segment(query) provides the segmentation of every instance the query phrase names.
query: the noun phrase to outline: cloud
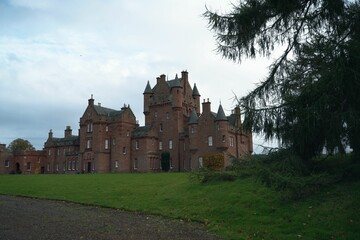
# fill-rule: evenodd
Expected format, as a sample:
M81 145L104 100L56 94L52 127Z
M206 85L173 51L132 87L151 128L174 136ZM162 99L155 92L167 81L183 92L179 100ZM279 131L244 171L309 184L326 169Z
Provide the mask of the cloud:
M207 21L200 16L205 10L205 4L216 9L229 7L228 2L225 6L214 0L202 1L184 0L125 1L115 0L104 1L96 0L61 1L21 0L10 0L7 4L1 3L5 13L0 17L0 80L0 142L7 143L20 136L26 136L39 150L47 137L47 133L51 127L55 135L62 136L65 125L71 125L74 130L78 128L79 119L87 105L87 99L93 94L96 101L107 107L118 109L124 104L130 104L137 118L143 124L142 101L142 94L148 80L153 87L156 82L156 77L163 73L172 78L183 70L188 70L190 83L196 83L202 98L210 98L214 112L220 101L228 114L234 104L231 99L236 95L242 96L252 89L255 83L262 79L266 72L267 60L245 61L240 65L224 59L214 51L216 47L213 35L207 28Z

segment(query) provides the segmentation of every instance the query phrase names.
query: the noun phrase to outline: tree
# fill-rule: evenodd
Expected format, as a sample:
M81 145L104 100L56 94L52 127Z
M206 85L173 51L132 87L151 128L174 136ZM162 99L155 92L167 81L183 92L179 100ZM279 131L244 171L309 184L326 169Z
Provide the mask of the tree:
M350 145L355 155L360 157L360 88L360 6L359 1L333 0L245 0L234 6L231 12L227 14L220 14L208 10L203 14L208 20L210 29L216 33L218 46L217 51L226 58L240 62L244 58L255 58L259 56L270 56L279 45L285 46L283 53L271 64L268 76L253 90L239 101L245 115L243 127L264 135L266 140L277 138L283 146L295 152L305 163L321 152L324 146L330 151L337 150L344 153L344 145Z
M13 153L18 152L28 151L31 150L35 150L35 149L31 143L27 140L26 140L19 138L14 140L8 145L7 150Z

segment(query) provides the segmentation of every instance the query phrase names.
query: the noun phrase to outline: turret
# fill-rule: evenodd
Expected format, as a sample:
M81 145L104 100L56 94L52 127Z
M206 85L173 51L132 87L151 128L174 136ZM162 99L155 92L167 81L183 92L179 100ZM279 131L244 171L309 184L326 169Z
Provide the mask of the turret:
M150 85L149 81L148 81L145 89L143 94L144 98L144 113L146 116L149 112L149 107L152 95L153 95L153 92Z
M195 102L196 113L199 114L200 114L200 96L202 95L200 95L198 90L196 86L196 85L195 83L192 91L192 96Z
M219 148L224 149L228 147L227 143L228 135L228 120L224 112L222 105L220 103L218 110L215 120L216 125L217 129L216 133L216 137L217 145L216 143L217 148Z
M198 147L198 140L197 142L198 136L197 130L198 132L198 116L196 112L195 108L194 108L191 113L188 123L189 131L190 150L196 150Z
M173 83L171 87L172 103L172 107L178 109L179 111L182 107L183 99L183 87L182 87L179 79L177 75L176 75Z

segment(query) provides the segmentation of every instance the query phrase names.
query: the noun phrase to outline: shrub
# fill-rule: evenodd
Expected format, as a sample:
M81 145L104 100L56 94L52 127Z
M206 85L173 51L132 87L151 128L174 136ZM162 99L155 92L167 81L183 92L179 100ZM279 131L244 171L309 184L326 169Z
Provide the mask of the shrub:
M212 171L220 171L224 169L224 158L223 154L211 154L204 156L204 158L203 165L205 169Z
M233 181L237 179L237 177L235 173L234 172L216 171L212 171L204 169L203 170L197 171L192 172L190 175L190 179L193 180L198 181L202 183L205 183L213 181Z

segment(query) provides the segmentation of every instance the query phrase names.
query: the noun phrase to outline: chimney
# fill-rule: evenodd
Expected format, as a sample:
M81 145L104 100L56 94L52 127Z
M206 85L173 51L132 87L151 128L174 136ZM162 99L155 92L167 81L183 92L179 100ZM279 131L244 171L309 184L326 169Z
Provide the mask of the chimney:
M164 74L160 75L161 82L162 81L164 81L165 83L166 77L166 76L167 75Z
M202 105L203 113L210 113L211 111L211 102L210 104L209 100L208 98L206 102L204 98Z
M72 130L70 126L67 126L65 130L65 138L70 138L72 135Z
M48 136L48 140L52 140L53 136L52 129L50 129Z
M186 70L181 72L181 77L185 83L188 82L188 73Z
M91 97L92 98L88 99L88 105L90 106L94 106L94 103L93 94L91 94Z

